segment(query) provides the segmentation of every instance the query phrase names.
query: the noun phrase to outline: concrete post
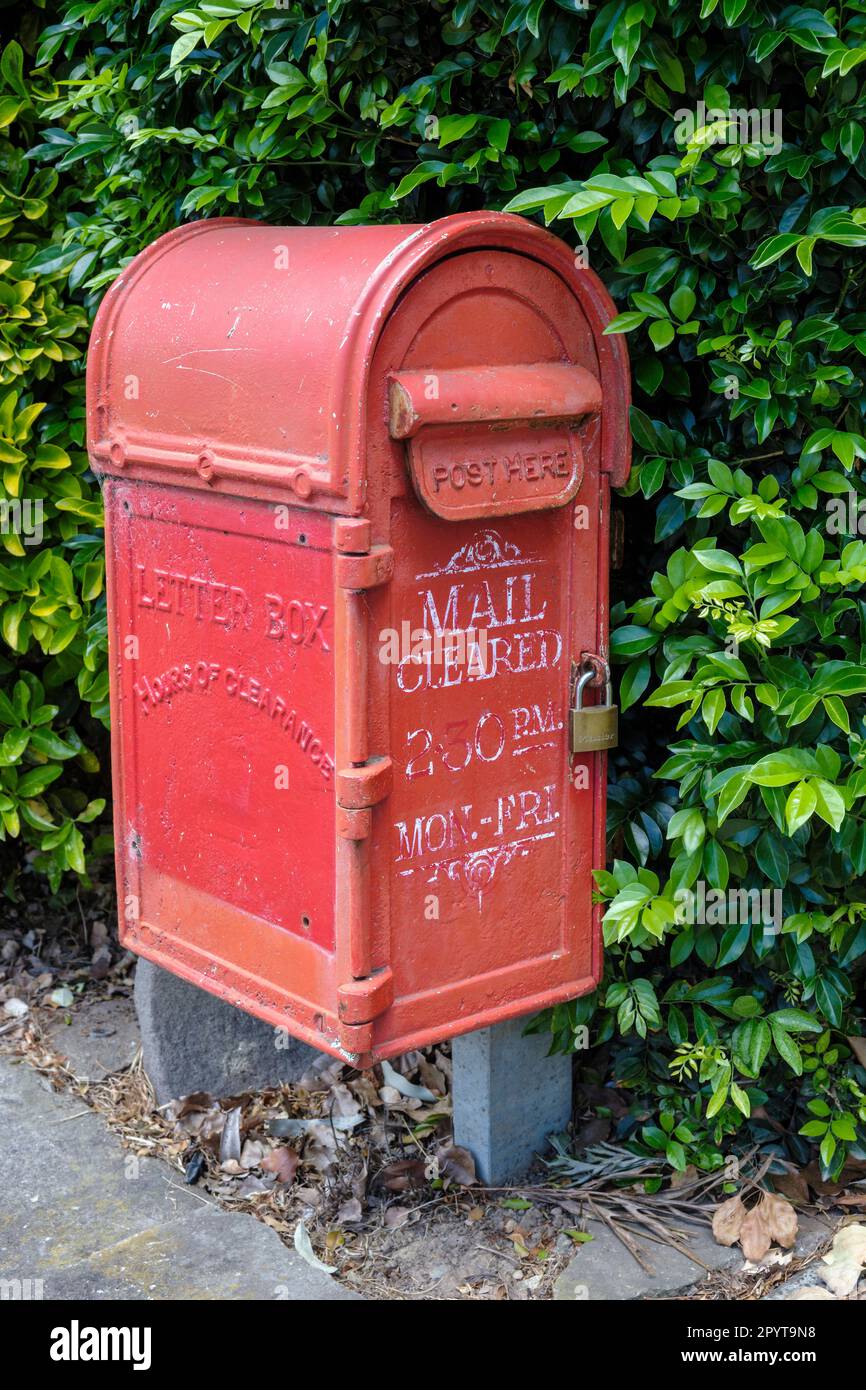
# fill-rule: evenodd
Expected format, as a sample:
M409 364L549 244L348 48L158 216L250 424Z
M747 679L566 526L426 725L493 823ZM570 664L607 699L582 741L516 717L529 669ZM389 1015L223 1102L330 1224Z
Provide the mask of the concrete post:
M142 957L137 962L135 980L135 1002L141 1033L144 1065L160 1104L197 1091L207 1091L218 1098L299 1079L323 1054L287 1034L184 981Z
M452 1045L454 1123L454 1142L473 1153L479 1178L490 1186L504 1185L526 1172L537 1153L544 1153L548 1134L565 1129L572 1116L572 1056L566 1055L546 1056L550 1043L550 1034L522 1035L528 1018L522 1017L454 1038Z

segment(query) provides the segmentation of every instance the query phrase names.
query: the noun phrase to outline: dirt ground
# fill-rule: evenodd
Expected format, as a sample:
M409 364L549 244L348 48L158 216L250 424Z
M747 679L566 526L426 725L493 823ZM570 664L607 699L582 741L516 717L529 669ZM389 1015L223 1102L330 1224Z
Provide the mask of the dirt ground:
M70 1091L98 1112L130 1153L163 1159L180 1181L207 1192L229 1210L248 1211L272 1228L310 1263L319 1262L349 1287L374 1300L542 1300L554 1298L556 1281L597 1231L611 1238L614 1257L641 1265L643 1239L681 1251L697 1238L714 1245L709 1230L714 1209L725 1196L721 1176L690 1174L657 1190L661 1169L598 1139L598 1121L587 1105L575 1132L576 1151L588 1162L538 1166L519 1187L493 1190L477 1183L471 1155L452 1144L448 1046L416 1052L361 1074L326 1056L294 1086L228 1098L199 1093L158 1108L141 1063L137 1023L131 997L134 959L114 945L100 913L86 922L72 911L59 931L44 933L34 920L6 918L0 928L0 1049L17 1054L41 1072L55 1089ZM806 1268L818 1255L799 1260L775 1247L769 1266L744 1269L742 1259L708 1279L698 1263L691 1297L725 1300L774 1296L790 1276L814 1283ZM847 1222L866 1207L862 1182L828 1197L848 1203ZM758 1172L751 1201L763 1199Z
M309 1085L222 1101L201 1094L159 1112L141 1066L135 1013L128 984L83 992L70 1007L33 1002L26 1018L0 1036L0 1047L21 1053L59 1088L75 1091L101 1114L131 1152L162 1158L184 1179L203 1185L227 1208L252 1211L291 1243L299 1220L304 1222L317 1256L336 1269L338 1277L372 1299L549 1299L553 1283L575 1251L575 1217L557 1206L534 1206L519 1193L481 1191L475 1183L470 1156L451 1145L446 1051L436 1060L417 1057L413 1073L443 1085L432 1104L398 1092L367 1073L360 1076L336 1065L309 1079ZM225 1131L238 1119L234 1146ZM343 1130L342 1121L358 1117L361 1123ZM290 1131L289 1142L281 1132L281 1120Z

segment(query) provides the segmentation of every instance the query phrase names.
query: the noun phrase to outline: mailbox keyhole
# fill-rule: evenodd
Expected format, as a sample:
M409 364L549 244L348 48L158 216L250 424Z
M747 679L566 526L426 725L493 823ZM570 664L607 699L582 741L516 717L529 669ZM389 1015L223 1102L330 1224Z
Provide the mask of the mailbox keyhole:
M300 533L298 537L298 543L301 545L305 545L307 541L307 537L304 533Z
M308 914L304 913L301 918L301 922L302 926L305 931L309 931L311 927L311 920Z

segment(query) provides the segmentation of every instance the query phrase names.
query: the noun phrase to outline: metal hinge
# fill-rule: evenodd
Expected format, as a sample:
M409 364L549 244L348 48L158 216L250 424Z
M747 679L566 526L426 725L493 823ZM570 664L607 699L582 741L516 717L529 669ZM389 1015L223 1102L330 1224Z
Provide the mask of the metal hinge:
M354 1027L368 1023L386 1011L393 1002L394 983L391 968L386 966L373 971L369 977L351 980L339 987L337 992L339 1019L344 1026Z
M352 591L361 591L371 589L389 581L392 577L394 566L394 553L392 547L385 545L372 546L367 554L337 554L336 559L336 580L339 587Z
M393 765L389 756L372 757L362 765L341 769L336 776L337 802L339 807L350 811L368 808L384 800L391 793L393 778Z

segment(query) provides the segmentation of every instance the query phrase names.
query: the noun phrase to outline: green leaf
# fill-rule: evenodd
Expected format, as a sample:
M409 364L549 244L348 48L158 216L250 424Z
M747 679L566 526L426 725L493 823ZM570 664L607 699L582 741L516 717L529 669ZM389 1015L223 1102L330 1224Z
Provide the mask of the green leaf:
M829 1128L828 1124L817 1120L815 1121L808 1121L798 1132L805 1137L819 1138L826 1134Z
M850 722L846 706L842 700L835 696L827 696L822 701L825 711L833 723L847 734L851 732Z
M725 711L725 696L723 691L719 689L714 689L704 696L701 709L702 718L710 734L714 733Z
M505 119L493 120L488 124L486 133L489 144L503 153L507 148L508 142L512 127L511 122Z
M855 1124L850 1116L839 1116L834 1118L831 1124L831 1129L834 1136L844 1142L857 1143L857 1134Z
M675 334L674 326L669 321L654 321L650 326L648 331L651 342L657 350L662 350L673 341Z
M696 296L693 290L684 285L677 288L671 296L670 301L670 309L673 314L681 323L686 321L690 318L696 302Z
M751 788L748 772L736 772L726 782L719 793L718 806L718 814L719 824L722 825L728 817L745 799Z
M812 1100L808 1103L807 1108L810 1112L820 1117L825 1118L829 1117L831 1114L830 1106L823 1100L817 1098Z
M398 185L394 193L394 197L399 200L412 192L415 188L428 181L439 176L446 167L443 161L433 160L423 161L405 176Z
M603 331L607 335L617 333L625 333L633 331L645 322L646 314L628 311L614 317Z
M802 1056L799 1049L787 1031L780 1023L777 1015L770 1018L770 1026L774 1044L779 1055L796 1075L801 1075L803 1071Z
M711 1119L722 1109L728 1097L729 1085L724 1085L713 1092L706 1108L706 1119Z
M646 689L650 679L651 669L649 658L645 656L631 662L624 672L620 682L619 697L619 707L623 711L635 704Z
M202 41L203 35L200 30L194 30L180 36L172 46L169 63L169 69L173 70L180 66L189 55Z
M439 124L437 143L442 148L463 138L474 130L479 120L479 116L475 114L465 115L448 115L441 118Z
M716 962L716 967L720 968L737 960L741 957L747 946L751 935L751 925L747 922L742 924L729 926L723 934L719 946L719 952Z
M836 1150L837 1142L834 1136L830 1133L827 1133L822 1141L819 1149L820 1159L825 1168L829 1168Z
M752 1018L741 1023L735 1028L732 1040L736 1060L744 1064L742 1069L750 1076L757 1077L769 1052L771 1044L771 1028L763 1019Z
M739 578L742 574L742 567L738 558L723 550L696 547L693 553L695 559L704 567L713 572L733 575Z
M783 256L786 252L799 243L801 239L799 235L790 232L770 237L760 244L751 261L752 268L761 269L772 264Z
M753 766L749 775L752 782L762 786L784 786L801 779L804 773L816 772L817 767L811 755L806 755L800 750L790 750L784 753L769 753Z
M817 794L813 786L809 782L801 781L790 793L786 803L785 814L788 833L792 835L804 824L809 820L817 804Z
M824 779L814 778L811 784L815 794L815 813L835 830L840 828L845 815L845 803L839 791Z
M638 656L654 648L658 642L658 635L645 627L633 626L626 626L615 630L611 636L610 646L611 654L615 659L619 659Z
M661 299L656 295L643 292L635 292L631 297L634 305L641 313L664 321L669 318L668 310Z
M271 63L267 70L267 76L275 85L281 88L288 88L291 93L299 90L308 85L307 76L296 66L289 62L280 61Z
M806 1032L821 1033L822 1025L814 1016L802 1010L791 1008L786 1008L774 1012L770 1017L771 1024L775 1023L780 1027L789 1032Z
M782 838L769 828L763 832L757 842L755 856L758 866L772 883L779 887L785 887L789 872L789 856Z

